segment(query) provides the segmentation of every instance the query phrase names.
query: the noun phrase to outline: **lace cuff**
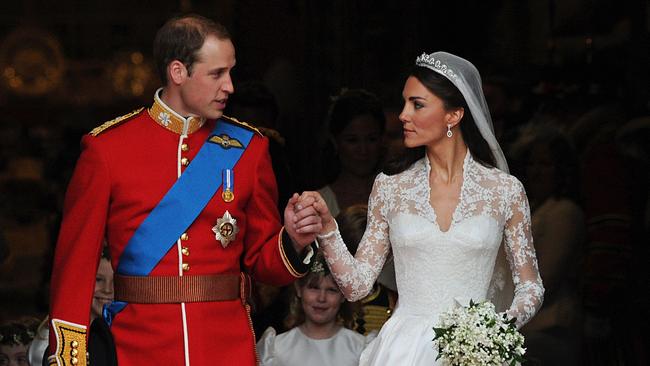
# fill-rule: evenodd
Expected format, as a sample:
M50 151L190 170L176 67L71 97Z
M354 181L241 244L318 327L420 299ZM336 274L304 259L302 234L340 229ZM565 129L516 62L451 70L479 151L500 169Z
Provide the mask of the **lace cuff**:
M331 239L338 231L339 233L339 228L338 224L334 218L333 220L335 225L335 229L327 233L320 235L322 234L318 234L317 236L317 239Z

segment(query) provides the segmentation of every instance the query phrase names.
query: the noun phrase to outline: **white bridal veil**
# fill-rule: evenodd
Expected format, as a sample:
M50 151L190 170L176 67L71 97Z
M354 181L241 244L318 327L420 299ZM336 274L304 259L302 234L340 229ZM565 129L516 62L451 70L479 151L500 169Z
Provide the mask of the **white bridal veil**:
M416 59L416 65L430 69L446 77L462 94L469 108L476 125L482 136L489 146L494 156L497 168L507 173L509 172L508 165L502 150L496 139L490 113L483 92L480 74L473 64L462 58L446 52L436 52L429 54L424 53ZM514 294L514 286L512 282L512 275L505 256L505 251L502 244L497 258L488 295L488 299L493 302L499 311L506 311L511 304Z

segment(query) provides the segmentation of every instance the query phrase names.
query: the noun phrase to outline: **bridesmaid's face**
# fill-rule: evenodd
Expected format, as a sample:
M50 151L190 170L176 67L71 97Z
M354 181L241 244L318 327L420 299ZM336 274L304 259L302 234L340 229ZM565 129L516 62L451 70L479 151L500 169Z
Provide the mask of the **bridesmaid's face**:
M321 325L331 323L336 321L337 315L344 298L338 287L330 274L317 281L310 281L298 290L306 320L308 322Z
M428 90L417 78L410 76L406 82L403 91L404 106L399 118L403 124L404 138L404 142L405 146L411 148L421 146L431 146L436 144L442 140L447 138L446 134L448 122L453 128L457 123L457 115L458 111L449 111L445 109L444 102L439 98Z

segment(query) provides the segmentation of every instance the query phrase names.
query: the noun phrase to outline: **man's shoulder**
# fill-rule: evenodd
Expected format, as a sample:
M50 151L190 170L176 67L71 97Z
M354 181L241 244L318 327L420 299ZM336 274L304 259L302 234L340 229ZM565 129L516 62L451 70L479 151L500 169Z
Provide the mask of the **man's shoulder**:
M96 127L91 131L89 133L90 136L96 137L105 132L125 123L126 122L134 119L141 115L145 108L139 108L124 115L115 118L111 120L107 121Z
M222 115L221 119L226 122L245 129L255 132L257 136L263 137L264 135L259 129L249 123L242 121L240 121L236 118L223 115Z

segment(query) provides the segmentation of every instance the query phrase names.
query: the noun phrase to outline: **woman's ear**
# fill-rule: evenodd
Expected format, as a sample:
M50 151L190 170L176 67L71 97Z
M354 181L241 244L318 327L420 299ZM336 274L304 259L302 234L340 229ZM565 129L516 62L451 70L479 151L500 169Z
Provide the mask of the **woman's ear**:
M447 114L447 124L451 125L451 127L455 127L462 119L464 115L464 109L465 108L461 107L450 111Z

